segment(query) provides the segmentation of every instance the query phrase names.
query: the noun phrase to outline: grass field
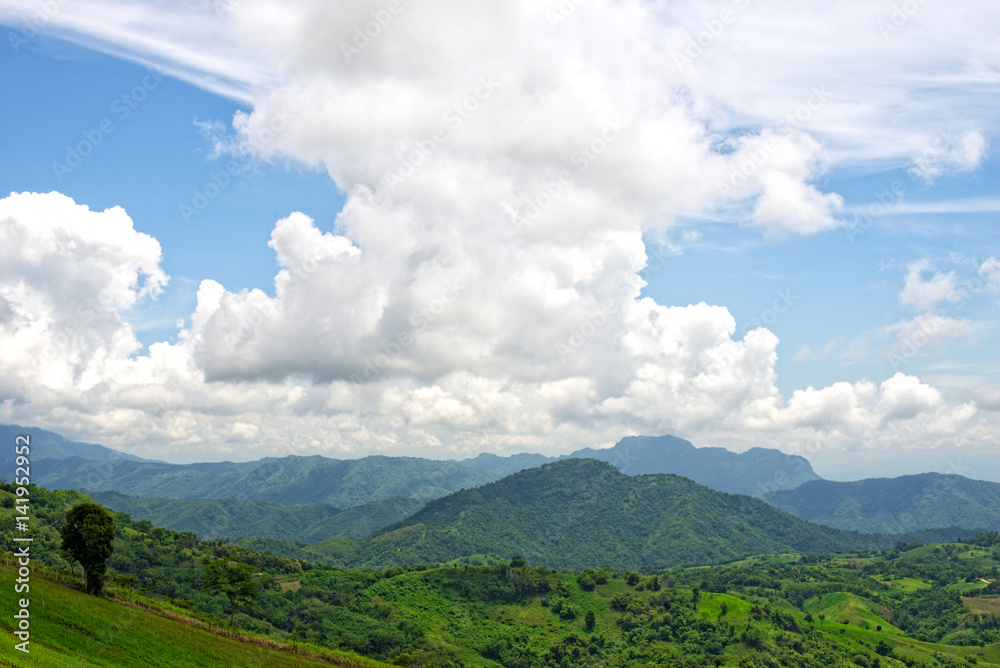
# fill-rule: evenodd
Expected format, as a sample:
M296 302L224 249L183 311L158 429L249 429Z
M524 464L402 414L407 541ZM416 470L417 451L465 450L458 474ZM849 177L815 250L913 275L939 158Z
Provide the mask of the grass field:
M59 668L67 666L86 666L198 668L209 667L230 668L235 666L270 667L342 666L346 668L384 665L369 660L310 646L281 645L266 639L225 634L221 629L210 630L201 623L170 612L159 613L146 608L88 595L60 583L47 580L38 572L32 574L29 594L15 594L13 589L14 571L9 567L0 567L3 583L2 608L0 666ZM14 636L12 625L17 597L30 596L30 641L28 655L13 648L21 641Z
M1000 598L971 598L963 597L962 601L973 613L980 614L989 614L1000 615Z

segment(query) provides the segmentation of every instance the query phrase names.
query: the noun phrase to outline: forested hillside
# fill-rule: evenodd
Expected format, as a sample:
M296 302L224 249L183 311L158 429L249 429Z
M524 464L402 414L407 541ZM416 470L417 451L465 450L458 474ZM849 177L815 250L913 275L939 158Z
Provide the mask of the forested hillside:
M415 512L424 505L423 501L402 497L391 497L344 510L325 504L288 504L240 499L201 499L185 500L166 498L142 498L123 495L116 492L93 492L84 490L91 498L112 510L126 513L138 520L149 520L156 525L183 532L191 532L203 539L254 537L272 538L291 541L318 542L337 536L345 536L362 540L385 526L399 521Z
M356 554L342 553L346 564L379 566L388 545L417 561L445 560L467 553L521 553L535 562L557 567L593 567L606 563L635 568L718 562L747 554L790 550L809 551L869 549L879 542L857 534L810 525L757 499L717 492L675 475L626 476L609 464L593 460L569 459L517 473L497 482L474 489L465 490L434 501L383 535L357 545Z
M934 528L959 527L968 530L981 529L1000 530L1000 484L970 479L957 475L927 473L889 479L875 478L853 482L811 481L793 490L773 492L765 498L775 506L810 522L866 533L899 533Z

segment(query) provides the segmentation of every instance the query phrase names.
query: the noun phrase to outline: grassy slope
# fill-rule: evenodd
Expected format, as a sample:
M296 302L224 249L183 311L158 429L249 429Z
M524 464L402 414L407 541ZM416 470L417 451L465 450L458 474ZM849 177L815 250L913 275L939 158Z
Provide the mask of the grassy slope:
M105 666L146 668L151 667L230 668L234 666L302 666L337 665L346 667L381 666L378 662L311 647L312 658L294 654L290 646L265 647L205 629L201 623L168 618L147 609L86 595L62 584L46 580L41 573L34 573L31 580L30 605L31 638L29 655L12 649L20 641L13 635L11 626L15 603L12 586L3 587L2 635L4 648L0 664L26 667ZM12 583L14 570L10 567L0 567L5 584Z

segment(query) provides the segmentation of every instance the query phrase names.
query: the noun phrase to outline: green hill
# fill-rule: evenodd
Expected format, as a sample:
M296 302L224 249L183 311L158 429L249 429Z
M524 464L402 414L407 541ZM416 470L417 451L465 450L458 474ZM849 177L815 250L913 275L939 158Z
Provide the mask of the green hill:
M385 526L400 521L423 506L424 502L403 497L392 497L344 510L325 504L288 504L232 498L183 500L167 498L143 498L123 495L116 492L95 492L84 490L92 499L113 510L126 513L138 520L149 520L155 525L182 532L189 531L204 539L259 537L293 541L316 542L336 536L347 536L357 539L363 539Z
M341 540L324 553L351 566L378 567L401 563L445 561L469 554L523 554L530 562L556 567L594 567L606 563L634 569L726 561L746 554L786 551L830 551L871 548L878 542L870 537L808 524L757 499L713 491L685 478L672 475L626 476L609 464L593 460L569 459L523 471L479 488L464 490L431 502L421 510L379 536L355 544Z
M958 475L927 473L889 479L875 478L852 482L837 482L822 480L808 482L793 490L777 491L767 495L766 500L778 508L810 522L866 533L898 533L955 527L971 531L983 529L1000 530L1000 484L969 479Z

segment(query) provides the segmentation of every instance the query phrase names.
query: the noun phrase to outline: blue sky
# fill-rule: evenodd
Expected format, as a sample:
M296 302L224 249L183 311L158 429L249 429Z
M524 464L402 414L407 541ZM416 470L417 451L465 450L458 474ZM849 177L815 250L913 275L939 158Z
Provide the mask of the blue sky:
M996 19L985 2L944 15L932 7L894 19L891 4L841 1L794 16L737 2L581 6L562 21L518 3L489 25L468 6L409 5L384 26L370 26L378 2L329 7L305 1L286 7L263 0L183 6L139 1L126 18L94 0L39 15L30 3L2 1L0 192L53 194L6 200L5 238L38 247L12 256L0 292L9 313L0 417L165 460L248 459L269 454L466 456L480 451L561 453L639 433L674 433L701 445L777 447L811 457L822 474L852 476L941 468L960 454L970 461L995 453L1000 402L1000 357L996 332L1000 250L996 106L1000 75ZM74 289L31 277L64 260ZM719 34L704 32L723 10L737 13ZM123 208L132 227L113 227L111 208ZM546 200L545 187L560 177L570 185ZM351 51L356 26L375 35ZM428 43L428 24L455 40ZM583 168L572 158L588 145L595 152ZM119 237L94 236L104 221Z

